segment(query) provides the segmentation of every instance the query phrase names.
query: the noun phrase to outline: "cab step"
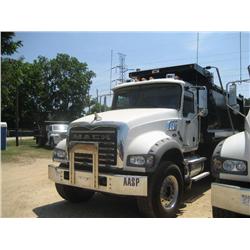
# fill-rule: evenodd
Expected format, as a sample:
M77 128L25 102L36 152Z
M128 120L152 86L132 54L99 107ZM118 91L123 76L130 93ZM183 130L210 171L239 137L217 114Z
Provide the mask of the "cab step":
M185 163L188 164L193 165L201 163L206 161L208 159L205 157L192 157L194 158L189 158L185 159Z
M200 174L191 178L191 180L195 182L200 180L210 175L210 172L204 172Z

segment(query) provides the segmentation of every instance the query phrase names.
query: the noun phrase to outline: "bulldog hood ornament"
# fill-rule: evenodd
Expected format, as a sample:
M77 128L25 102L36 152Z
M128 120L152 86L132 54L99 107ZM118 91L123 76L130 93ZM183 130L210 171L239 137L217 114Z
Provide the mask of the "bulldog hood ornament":
M95 112L94 115L94 121L93 119L92 123L95 121L101 121L102 119L102 117L97 114L99 113Z

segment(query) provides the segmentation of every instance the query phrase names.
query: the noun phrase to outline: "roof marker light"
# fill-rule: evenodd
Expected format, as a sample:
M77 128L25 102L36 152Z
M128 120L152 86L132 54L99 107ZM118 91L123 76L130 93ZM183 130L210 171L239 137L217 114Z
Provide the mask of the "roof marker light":
M175 74L166 74L166 78L175 78Z

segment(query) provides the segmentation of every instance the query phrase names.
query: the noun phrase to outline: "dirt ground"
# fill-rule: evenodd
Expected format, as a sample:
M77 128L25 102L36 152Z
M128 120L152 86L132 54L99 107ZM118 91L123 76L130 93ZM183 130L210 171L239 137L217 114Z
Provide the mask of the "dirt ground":
M20 158L17 162L6 163L2 164L2 217L45 217L50 218L61 217L81 217L85 218L124 217L141 217L136 206L136 200L132 198L124 198L113 196L100 194L96 194L92 200L86 203L76 204L71 204L63 200L57 193L54 186L54 183L49 180L47 174L47 167L51 160L49 159L34 159ZM207 218L211 216L210 191L210 184L208 180L203 180L194 184L191 191L184 195L184 201L181 207L178 217L200 218L203 217Z

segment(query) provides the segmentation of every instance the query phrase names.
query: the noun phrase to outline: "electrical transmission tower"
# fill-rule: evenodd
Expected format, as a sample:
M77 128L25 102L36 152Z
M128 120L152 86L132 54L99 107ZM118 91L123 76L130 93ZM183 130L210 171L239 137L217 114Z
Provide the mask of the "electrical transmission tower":
M111 92L112 82L116 82L116 84L119 84L126 81L126 73L129 69L126 67L125 60L126 55L121 53L117 53L118 57L118 65L114 66L114 67L112 66L113 58L113 50L111 50L111 60L110 77L110 90ZM116 74L118 70L118 74L119 74L118 78L114 79L113 78L113 73L112 75L113 70L115 70Z
M128 70L125 65L125 59L126 55L121 53L118 53L119 61L119 65L117 67L119 70L119 76L118 80L120 83L125 82L126 78L125 80L125 74L127 71Z
M113 50L111 50L111 59L110 76L110 96L111 94L112 83L115 82L116 84L120 84L127 81L126 74L129 71L134 70L136 69L129 69L126 64L125 61L126 55L121 53L117 53L118 57L118 65L114 66L113 65ZM119 77L118 75L118 78L113 79L113 71L114 69L116 74L118 70Z

